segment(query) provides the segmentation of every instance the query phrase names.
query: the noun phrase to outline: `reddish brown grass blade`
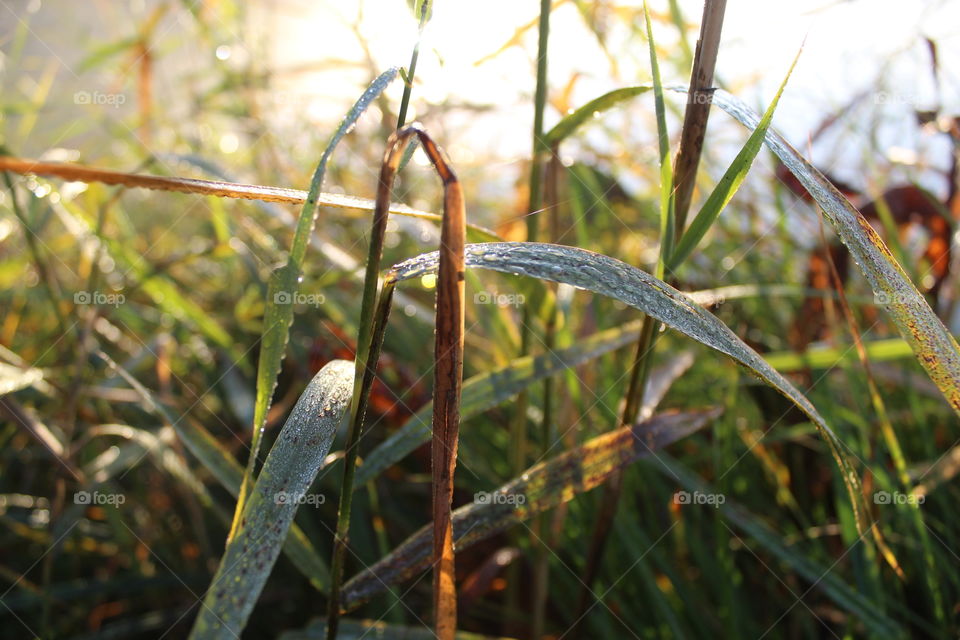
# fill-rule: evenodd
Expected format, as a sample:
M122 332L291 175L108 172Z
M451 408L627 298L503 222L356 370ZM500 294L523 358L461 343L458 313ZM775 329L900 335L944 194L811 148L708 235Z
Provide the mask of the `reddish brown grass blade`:
M421 133L423 147L444 181L444 208L437 284L433 429L432 448L434 603L436 633L440 640L453 640L456 632L456 595L452 519L451 510L459 427L463 361L464 329L465 211L462 190L456 177L447 165L431 139Z

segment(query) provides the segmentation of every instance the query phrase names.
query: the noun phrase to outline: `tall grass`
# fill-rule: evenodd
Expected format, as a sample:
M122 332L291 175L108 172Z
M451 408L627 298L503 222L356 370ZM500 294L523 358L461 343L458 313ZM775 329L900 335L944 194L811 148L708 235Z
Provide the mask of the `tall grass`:
M546 1L488 61L523 50L530 58L523 112L532 113L528 164L510 170L476 158L456 123L485 116L479 105L432 102L420 88L445 55L428 40L433 1L412 2L408 26L415 37L404 71L377 68L371 53L339 126L276 122L264 110L284 73L254 54L227 64L197 62L196 109L186 118L157 96L173 44L219 51L246 30L244 5L167 6L144 14L132 36L85 51L75 79L133 69L129 105L114 112L68 104L77 132L56 119L63 100L51 70L18 82L16 71L37 69L33 46L46 14L20 14L5 43L0 206L0 534L3 628L29 637L492 637L948 637L956 635L958 523L954 515L960 352L922 278L932 269L910 243L882 237L838 190L776 131L792 66L759 113L716 86L724 2L705 2L701 24L688 24L676 1L645 6ZM577 77L559 84L557 48L590 45L609 63L609 92L586 96ZM842 240L856 267L847 278L831 263L829 290L802 284L807 259L833 235ZM817 208L795 203L765 166L771 153ZM796 353L783 327L822 322L821 340ZM558 41L556 25L578 22L584 42ZM617 76L626 60L642 61L643 83ZM518 190L489 187L490 174L509 170ZM800 315L814 296L828 312L821 320ZM253 133L224 157L225 133ZM952 271L941 290L956 297ZM413 109L426 124L407 124Z

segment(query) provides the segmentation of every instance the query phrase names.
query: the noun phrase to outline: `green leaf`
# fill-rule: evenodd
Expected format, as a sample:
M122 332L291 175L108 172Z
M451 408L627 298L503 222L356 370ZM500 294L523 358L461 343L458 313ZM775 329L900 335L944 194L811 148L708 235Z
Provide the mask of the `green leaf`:
M294 407L266 461L241 517L237 533L227 545L218 570L207 593L190 637L207 639L239 637L279 554L298 507L308 497L307 493L331 445L350 400L353 380L353 362L336 359L323 367L309 384Z
M533 277L567 284L620 300L701 343L723 353L746 367L762 380L776 389L808 416L826 441L837 464L850 497L860 533L866 531L866 515L859 478L841 442L806 397L717 318L666 283L636 268L610 257L573 247L540 243L488 243L467 246L466 266ZM435 271L437 267L437 253L428 253L395 266L390 277L400 281Z
M530 468L520 476L491 493L478 495L473 502L454 511L453 516L454 538L458 551L487 538L600 485L617 470L700 429L721 412L717 409L661 414L634 426L612 431L592 439L586 443ZM402 582L429 568L433 533L429 524L416 532L386 557L353 578L344 587L340 605L349 610L390 586Z
M765 112L756 129L752 132L744 146L724 174L695 218L683 234L674 252L671 256L667 268L672 271L689 256L737 191L748 173L761 147L781 96L799 58L798 53L772 101Z
M294 305L289 302L297 296L304 258L319 208L317 203L329 159L338 143L354 125L360 116L397 76L397 68L391 68L379 76L365 91L347 114L328 144L313 176L308 195L298 220L290 254L287 263L272 273L269 282L258 366L252 443L243 483L238 500L234 526L235 531L237 518L243 509L248 488L253 479L260 442L288 340L289 329L293 319Z

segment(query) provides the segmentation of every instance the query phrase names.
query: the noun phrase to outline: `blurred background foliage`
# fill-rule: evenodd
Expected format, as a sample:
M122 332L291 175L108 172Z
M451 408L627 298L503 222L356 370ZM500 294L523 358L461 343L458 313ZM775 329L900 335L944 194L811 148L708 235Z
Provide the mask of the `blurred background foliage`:
M234 501L132 387L95 352L106 352L185 425L201 425L243 465L246 459L267 274L286 257L296 210L289 206L12 176L0 199L0 357L7 394L0 419L0 624L15 637L174 637L186 634L221 553ZM707 430L672 446L669 459L638 462L625 474L623 498L581 633L586 637L861 637L897 627L914 636L956 636L960 598L956 469L923 475L960 438L955 417L906 350L878 349L874 372L915 482L930 484L921 510L932 541L932 564L914 534L907 504L877 505L883 530L906 573L901 580L859 540L841 484L812 426L743 371L670 331L662 336L655 363L666 364L686 349L696 357L662 402L672 408L724 407L723 415ZM90 1L6 0L0 8L0 140L8 154L126 171L304 188L335 125L367 84L389 65L407 63L418 23L404 2ZM773 121L812 161L869 202L894 186L919 185L940 205L951 236L956 220L949 214L960 67L956 5L948 2L800 2L774 17L768 2L736 2L728 10L717 70L718 85L765 107L808 31L804 54ZM597 251L650 270L658 249L656 128L651 99L641 97L601 116L561 148L560 204L550 211L526 211L536 47L536 3L437 1L424 37L408 121L420 120L447 152L466 189L469 221L522 241L528 214L542 216L549 240ZM843 317L831 302L805 308L812 251L824 244L816 211L776 176L776 159L762 152L743 188L676 278L683 291L738 286L721 292L711 311L801 387L855 454L871 466L893 469ZM572 626L599 496L589 493L569 503L549 536L523 525L458 554L463 630L528 638L534 552L547 536L552 546L546 632L559 638ZM308 254L302 289L315 303L299 305L266 436L267 446L312 374L331 358L353 358L368 213L324 209ZM547 125L605 91L651 80L639 2L560 0L553 4ZM361 458L430 399L433 290L427 280L405 287L390 323ZM423 447L357 492L348 577L386 554L429 518L429 453ZM469 273L465 378L508 363L519 354L523 301L536 302L542 291L523 278ZM558 453L616 426L632 351L621 348L557 376ZM372 198L386 137L395 126L402 87L397 82L365 114L334 156L324 191ZM463 424L456 506L510 479L509 402ZM300 628L325 611L324 596L286 559L280 559L249 625L247 637L269 637ZM687 82L703 3L674 0L651 3L662 76L667 85ZM561 288L557 349L638 316L620 303ZM339 479L338 444L314 486L326 503L301 509L296 520L323 558L329 557ZM418 580L368 603L350 615L415 626L429 617L429 580ZM703 201L748 134L719 112L711 120L694 206ZM433 223L394 216L388 229L385 265L436 248L439 232ZM419 150L396 183L395 201L438 212L441 189ZM895 336L864 282L851 273L846 289L867 344ZM905 224L894 247L915 282L933 287L924 253L932 228ZM728 498L735 511L675 503L689 476ZM957 332L955 268L931 301ZM125 497L121 505L77 505L76 491L97 491ZM668 125L678 132L684 102L668 95ZM529 394L530 434L541 417L541 393ZM487 571L498 558L512 566L513 593L503 571ZM542 336L547 317L534 313L533 332ZM794 348L820 357L811 367ZM816 324L800 344L792 336ZM43 379L22 383L26 370Z

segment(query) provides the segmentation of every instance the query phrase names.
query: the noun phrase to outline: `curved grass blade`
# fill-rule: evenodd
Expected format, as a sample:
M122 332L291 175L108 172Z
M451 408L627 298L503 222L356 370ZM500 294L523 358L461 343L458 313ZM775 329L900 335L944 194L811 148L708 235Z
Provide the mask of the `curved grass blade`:
M440 640L455 640L457 621L453 531L451 514L459 433L463 366L465 308L464 289L465 208L462 189L455 175L448 168L444 177L444 223L442 227L438 264L434 366L432 463L433 511L434 608L436 634ZM435 160L439 172L444 173L440 163Z
M244 510L235 536L228 542L218 570L205 597L190 637L208 639L239 637L279 554L298 507L303 500L331 445L349 402L353 379L353 362L335 360L324 366L311 381L293 409L268 456Z
M960 350L956 341L926 302L870 224L822 174L808 162L774 129L769 129L764 138L765 143L798 179L822 208L827 218L852 254L877 296L885 305L902 336L930 377L956 412L960 415ZM595 113L650 90L651 86L645 85L615 90L594 101L595 107L589 110L585 106L566 118L546 135L561 140ZM750 129L755 129L763 119L740 100L725 91L716 90L712 102ZM688 87L667 87L679 93L688 93Z
M849 201L815 168L800 155L779 133L772 129L765 136L766 144L798 179L820 206L825 216L849 250L877 297L881 301L905 340L909 343L920 363L956 412L960 415L960 350L956 341L917 290L874 229ZM734 96L719 90L714 93L714 103L748 128L755 128L760 120L756 113Z
M805 396L714 316L666 283L638 269L613 258L573 247L538 243L490 243L467 246L467 266L532 277L564 283L620 300L701 343L727 355L744 366L791 401L811 419L826 442L837 464L851 500L858 529L863 534L867 529L867 517L859 478L841 442ZM430 253L419 256L395 266L388 279L401 281L435 271L437 267L437 253Z
M298 294L303 261L319 209L318 200L329 159L338 144L374 99L381 94L397 75L397 68L391 68L377 77L348 112L326 147L312 179L309 192L298 220L287 264L271 273L264 315L257 375L253 431L250 453L239 494L230 538L236 533L240 514L244 511L246 499L254 478L261 439L286 347L289 329L293 319L294 308L290 301Z
M660 414L649 420L596 437L586 443L530 468L522 475L489 494L499 498L477 502L461 507L454 512L453 527L457 548L462 549L489 537L600 485L617 470L702 428L721 413L718 408L698 411ZM391 553L352 579L343 587L342 604L344 609L354 608L389 586L403 582L429 567L431 558L432 532L428 525L411 536Z

